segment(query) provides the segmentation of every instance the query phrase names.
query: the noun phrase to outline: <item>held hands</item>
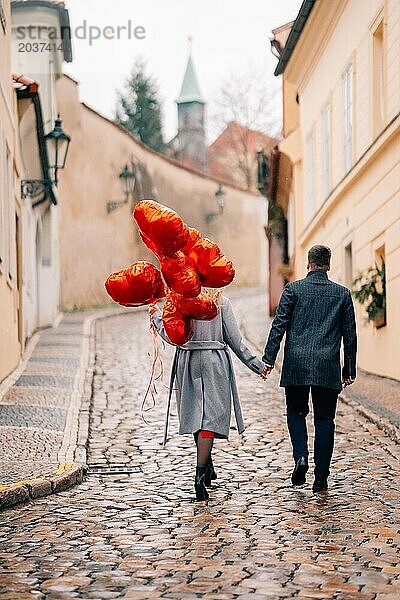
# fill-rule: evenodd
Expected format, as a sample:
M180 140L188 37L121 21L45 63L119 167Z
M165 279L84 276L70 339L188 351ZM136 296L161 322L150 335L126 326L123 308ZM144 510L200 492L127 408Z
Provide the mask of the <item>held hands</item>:
M264 368L261 374L261 378L264 380L267 380L268 375L269 375L273 368L273 366L266 364L265 364Z
M342 379L342 389L346 389L344 388L346 387L353 384L355 381L355 379L349 378L345 378L347 379Z

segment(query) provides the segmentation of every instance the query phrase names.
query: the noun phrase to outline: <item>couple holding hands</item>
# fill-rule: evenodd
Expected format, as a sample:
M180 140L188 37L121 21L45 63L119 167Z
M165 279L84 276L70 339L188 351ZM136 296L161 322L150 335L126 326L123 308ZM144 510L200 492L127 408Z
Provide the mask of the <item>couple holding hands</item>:
M176 347L171 376L171 390L175 383L180 434L192 434L197 448L197 462L195 480L195 492L197 501L209 500L208 488L216 477L212 457L214 438L228 439L232 404L239 434L244 428L238 392L229 347L248 368L265 379L273 369L284 333L286 337L280 385L285 388L287 424L293 449L294 467L291 479L293 485L304 485L308 469L308 451L306 417L309 411L310 390L313 405L315 432L314 451L315 475L313 492L322 492L328 489L327 482L334 443L335 417L338 396L343 387L352 384L356 377L357 336L354 309L349 289L331 281L327 274L330 268L331 252L328 247L317 245L308 251L307 277L288 283L285 287L271 327L262 360L258 359L244 343L229 300L217 290L208 291L220 309L213 321L194 321L194 335L185 345ZM158 333L166 342L171 343L164 329L161 313L156 305L150 308L151 320ZM341 345L343 340L344 365L341 370Z

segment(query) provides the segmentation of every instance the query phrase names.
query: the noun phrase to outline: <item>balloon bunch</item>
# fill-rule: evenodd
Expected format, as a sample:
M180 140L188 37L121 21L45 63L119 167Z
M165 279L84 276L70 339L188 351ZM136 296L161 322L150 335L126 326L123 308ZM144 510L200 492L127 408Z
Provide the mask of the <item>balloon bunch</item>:
M126 306L136 306L153 304L158 300L166 297L162 318L167 335L172 342L178 345L186 343L193 334L193 319L210 320L216 316L218 308L209 296L201 291L202 286L216 288L223 287L231 283L235 275L233 264L222 252L218 245L203 237L200 232L187 226L179 215L171 209L151 200L142 200L136 205L133 215L144 243L157 257L160 263L161 272L152 264L146 261L137 261L127 268L110 275L104 284L108 293L117 303Z

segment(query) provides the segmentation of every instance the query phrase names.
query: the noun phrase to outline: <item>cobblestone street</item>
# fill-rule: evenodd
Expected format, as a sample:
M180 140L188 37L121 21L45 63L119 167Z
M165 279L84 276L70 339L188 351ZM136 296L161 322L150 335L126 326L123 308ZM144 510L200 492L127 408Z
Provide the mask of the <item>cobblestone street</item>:
M145 313L128 313L99 320L96 327L96 361L89 445L89 472L85 482L74 488L3 512L0 516L0 596L6 600L81 598L104 600L111 598L141 599L248 598L255 600L266 598L376 599L397 600L400 596L399 548L400 544L400 482L399 447L374 425L344 403L339 404L336 445L329 494L317 496L311 493L312 471L305 487L293 489L290 484L292 462L285 422L283 396L276 371L266 383L235 360L246 428L240 439L234 430L229 442L216 440L214 460L218 475L208 505L194 503L193 481L195 457L192 438L175 435L177 425L175 409L170 427L170 441L164 450L161 445L167 390L160 385L156 408L146 413L147 425L141 418L141 404L150 374L152 342ZM233 302L238 314L255 306L246 299ZM163 353L167 380L172 351L168 348Z

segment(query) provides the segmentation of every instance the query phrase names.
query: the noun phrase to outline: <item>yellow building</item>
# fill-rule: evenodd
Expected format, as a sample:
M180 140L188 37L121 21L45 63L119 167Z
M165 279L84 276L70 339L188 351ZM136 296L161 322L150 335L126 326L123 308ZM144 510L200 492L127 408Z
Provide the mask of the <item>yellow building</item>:
M324 1L305 0L288 36L276 30L273 47L277 49L279 61L275 73L283 76L284 138L278 149L292 162L292 182L287 194L287 211L290 253L296 279L305 274L307 251L313 244L320 243L330 246L333 253L331 278L350 287L355 277L377 264L386 266L386 321L366 321L366 306L356 302L359 337L359 366L369 372L400 379L399 341L400 333L400 6L399 0L346 0Z
M10 1L0 2L0 163L0 382L17 365L22 351L24 342L22 317L21 312L21 282L20 260L21 210L20 195L16 194L19 169L17 134L18 121L17 102L15 91L12 85L11 70L11 20Z

